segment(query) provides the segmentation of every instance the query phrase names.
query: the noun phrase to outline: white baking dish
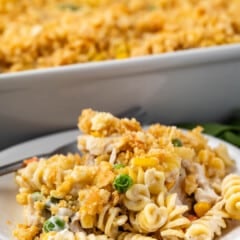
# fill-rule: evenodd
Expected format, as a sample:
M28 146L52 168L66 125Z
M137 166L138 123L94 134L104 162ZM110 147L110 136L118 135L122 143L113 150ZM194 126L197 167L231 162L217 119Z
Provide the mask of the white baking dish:
M74 127L76 123L76 119L82 108L91 107L98 110L110 111L116 114L133 107L138 107L147 113L148 122L159 121L163 123L192 122L221 121L234 109L240 107L240 44L226 46L187 50L159 55L135 58L124 60L107 61L95 63L87 63L47 69L5 74L0 74L0 130L1 134L0 149L34 136Z

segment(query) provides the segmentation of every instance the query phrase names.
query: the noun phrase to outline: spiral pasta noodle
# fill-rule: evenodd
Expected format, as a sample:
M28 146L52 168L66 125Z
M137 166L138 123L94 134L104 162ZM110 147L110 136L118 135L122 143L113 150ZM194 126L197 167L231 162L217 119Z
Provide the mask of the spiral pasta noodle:
M40 190L44 187L46 190L55 188L55 187L63 182L65 173L68 170L73 169L74 165L78 165L81 163L81 159L78 154L72 155L74 154L69 154L65 156L63 155L55 155L47 159L40 159L39 161L35 161L28 164L25 168L21 169L17 172L16 181L21 187L21 191L31 191Z
M16 181L19 186L21 186L20 192L26 192L37 189L40 187L41 187L41 185L36 186L35 182L32 181L32 178L36 170L39 166L40 164L37 162L33 162L26 167L26 168L19 170L16 177Z
M215 153L209 150L203 149L205 150L201 150L198 154L197 159L205 168L206 173L208 177L219 177L221 178L225 176L226 174L226 170L227 170L224 163L224 160L218 157L217 157Z
M240 220L240 176L235 174L229 174L231 175L226 176L223 181L222 184L222 195L226 202L225 205L225 209L227 212L233 219Z
M222 209L224 205L224 201L222 201L215 204L204 216L192 222L192 224L187 228L185 236L186 240L199 240L204 239L209 240L213 240L215 235L220 236L221 234L221 230L222 228L226 228L226 224L224 218L228 218L229 216Z
M119 233L121 234L117 237L117 240L154 240L155 238L150 237L139 234L124 232L123 233Z
M222 159L224 163L224 164L228 171L235 166L235 161L229 156L227 146L222 143L220 143L215 149L215 151L218 157Z
M158 170L154 168L150 168L145 170L141 167L129 166L131 167L125 167L117 170L118 174L127 174L132 178L134 183L137 184L144 184L148 187L150 194L157 194L161 191L165 191L165 176L163 172Z
M99 214L91 215L82 213L78 213L74 218L76 219L74 220L79 222L81 227L85 229L93 228L95 227L100 230L108 237L116 237L117 233L119 232L118 228L126 223L127 219L128 219L127 216L121 213L122 212L120 208L109 206L111 205L106 205ZM80 233L79 236L81 235Z
M138 226L140 232L145 232L145 233L158 231L157 230L161 228L160 227L164 225L167 220L168 216L167 209L164 207L158 207L156 204L152 203L148 203L144 208L144 209L137 214L136 219Z
M187 218L182 215L188 210L188 207L184 205L178 205L177 202L177 194L172 194L166 195L163 193L158 194L157 203L159 206L163 206L166 207L167 211L167 215L168 217L166 223L162 226L160 230L161 232L161 236L166 238L176 236L181 239L184 238L184 232L183 230L189 226L190 222Z
M165 177L164 173L153 168L149 169L147 169L144 174L144 182L147 187L148 187L151 194L158 194L161 192L162 192L166 191L165 186Z
M97 221L96 227L104 232L107 236L112 237L116 237L116 234L117 236L119 226L120 226L124 225L127 220L127 216L121 214L121 209L116 207L111 207L107 205L108 206L105 206L103 210L99 215Z
M150 194L147 186L146 186L142 184L134 184L125 194L123 202L127 209L134 211L139 211L143 209L148 202L150 202Z
M77 233L75 235L75 240L112 240L114 239L107 236L102 234L100 235L92 234L88 234L81 232Z

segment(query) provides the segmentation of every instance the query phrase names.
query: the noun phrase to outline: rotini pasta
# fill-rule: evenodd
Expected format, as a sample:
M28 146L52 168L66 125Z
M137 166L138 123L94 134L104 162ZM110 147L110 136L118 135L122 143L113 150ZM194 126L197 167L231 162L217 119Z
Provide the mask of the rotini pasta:
M166 223L162 226L160 230L161 232L161 236L166 238L175 236L181 239L185 238L184 237L184 229L185 229L189 226L190 222L187 218L182 215L186 212L187 212L188 208L186 205L179 205L177 202L177 194L175 194L165 195L164 193L160 193L157 198L157 204L161 207L165 207L167 211L167 219Z
M144 184L148 187L151 194L159 194L160 192L164 192L166 191L165 186L165 177L164 173L153 168L145 171L144 176Z
M74 155L70 154L66 156L60 155L56 155L48 159L44 159L36 160L30 164L28 164L26 168L22 169L17 173L19 173L16 177L16 181L21 187L20 192L25 192L41 190L46 191L53 189L57 186L63 182L66 171L73 168L74 165L78 165L81 163L81 159L79 155Z
M226 224L224 218L228 218L229 216L222 209L225 201L221 201L214 205L212 209L207 212L204 216L192 222L190 226L186 231L186 240L200 240L204 239L209 240L213 240L215 235L220 236L221 234L221 230L222 228L226 228Z
M97 222L97 228L103 231L107 236L112 237L116 237L119 231L118 230L119 226L121 226L125 224L127 220L128 219L126 215L121 215L121 209L119 208L114 207L110 207L107 205L99 215Z
M198 127L191 131L184 132L178 128L156 124L144 130L135 119L119 119L108 113L99 113L89 109L83 112L79 119L79 126L83 133L78 139L78 145L83 154L55 155L47 159L32 158L25 161L26 167L16 172L16 182L19 187L19 192L16 197L18 203L24 206L26 219L25 224L19 224L14 231L14 236L19 240L129 240L152 240L156 239L167 240L213 240L222 234L222 229L226 227L226 219L233 219L240 220L240 175L234 174L229 174L234 167L234 162L229 156L226 148L221 145L215 148L208 146L206 138L201 134L202 128Z
M217 156L221 158L223 161L228 171L230 170L232 170L230 169L234 167L234 160L229 156L227 148L224 144L220 143L216 148L215 151Z
M134 184L126 193L123 202L126 208L132 211L139 211L143 209L150 200L150 193L147 186L142 184Z
M234 219L240 220L240 176L235 174L231 174L227 176L226 176L223 181L222 184L222 195L226 202L225 204L225 208L229 215Z
M150 237L139 234L130 233L126 232L122 233L121 232L117 239L118 240L154 240L155 238Z
M82 232L79 232L75 234L75 239L73 240L114 240L114 239L102 234L100 235L91 234L87 234Z
M146 232L144 233L154 232L158 230L162 226L166 223L168 216L167 209L164 207L158 207L156 204L152 203L148 203L144 208L144 209L137 214L136 219L138 223L140 232Z
M226 168L224 162L224 160L216 156L215 153L209 150L204 149L199 152L197 158L198 162L200 162L205 168L206 173L208 177L223 177L226 173Z

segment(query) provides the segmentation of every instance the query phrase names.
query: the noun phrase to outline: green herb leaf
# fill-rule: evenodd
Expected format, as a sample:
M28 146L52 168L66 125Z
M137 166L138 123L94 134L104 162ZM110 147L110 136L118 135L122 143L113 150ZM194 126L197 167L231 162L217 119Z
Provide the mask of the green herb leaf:
M226 131L228 132L224 132L224 134L220 137L226 141L230 142L230 143L235 145L239 147L240 147L240 134L236 134L230 131Z
M124 166L126 165L119 163L121 164L115 164L113 167L114 169L118 169L126 167Z
M238 128L237 126L233 126L221 124L215 123L207 123L209 124L204 124L202 125L204 129L204 133L211 134L209 135L218 136L222 134L222 133L226 131L237 130ZM240 128L239 129L240 131Z
M48 220L44 222L43 227L44 232L59 231L63 230L64 229L66 224L65 224L64 220L63 220L56 216L53 216L48 219Z
M172 139L172 143L174 147L179 147L183 146L182 141L180 139L176 138L174 139Z
M114 181L113 185L116 190L120 193L125 193L130 187L131 185L132 187L133 182L132 178L129 175L125 174L121 174L117 176Z

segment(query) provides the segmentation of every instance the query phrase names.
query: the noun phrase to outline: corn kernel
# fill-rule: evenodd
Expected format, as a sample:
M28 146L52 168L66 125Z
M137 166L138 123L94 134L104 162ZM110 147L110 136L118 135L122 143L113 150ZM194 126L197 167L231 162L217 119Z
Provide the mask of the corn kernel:
M147 167L154 167L158 165L159 163L158 159L154 157L136 157L132 159L132 163L134 166Z
M89 134L95 137L103 137L101 133L97 131L93 131Z
M83 229L84 228L93 228L95 219L95 217L91 215L85 214L83 214L81 213L80 217Z
M194 205L194 210L197 216L200 217L204 216L208 211L211 207L211 205L207 202L199 202Z

